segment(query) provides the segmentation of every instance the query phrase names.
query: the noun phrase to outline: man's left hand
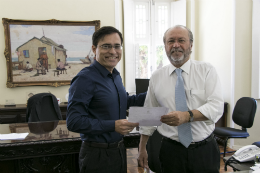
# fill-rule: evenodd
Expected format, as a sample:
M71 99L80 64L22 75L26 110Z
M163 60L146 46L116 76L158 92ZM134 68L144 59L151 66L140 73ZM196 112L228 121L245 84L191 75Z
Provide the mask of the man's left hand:
M161 122L166 124L170 126L178 126L189 121L189 118L190 116L188 112L174 111L171 112L166 115L161 116L160 122L161 120Z

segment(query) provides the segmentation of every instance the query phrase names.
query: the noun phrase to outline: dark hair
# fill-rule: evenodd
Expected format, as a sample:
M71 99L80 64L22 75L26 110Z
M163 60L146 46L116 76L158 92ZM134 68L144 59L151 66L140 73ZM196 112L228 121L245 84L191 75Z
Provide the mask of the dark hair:
M60 60L61 59L57 59L58 63Z
M123 38L121 32L115 28L111 26L106 26L102 27L93 34L92 39L92 44L97 47L99 41L105 37L107 35L114 34L112 33L116 33L120 36L121 42L121 46L123 43Z
M26 62L29 63L29 61Z

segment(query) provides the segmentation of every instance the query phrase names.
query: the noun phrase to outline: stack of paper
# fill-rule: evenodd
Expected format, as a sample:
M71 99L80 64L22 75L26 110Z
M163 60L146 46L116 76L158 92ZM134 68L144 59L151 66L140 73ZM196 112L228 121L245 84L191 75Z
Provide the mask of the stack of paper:
M0 134L0 140L22 140L26 138L29 133L12 133L8 134Z

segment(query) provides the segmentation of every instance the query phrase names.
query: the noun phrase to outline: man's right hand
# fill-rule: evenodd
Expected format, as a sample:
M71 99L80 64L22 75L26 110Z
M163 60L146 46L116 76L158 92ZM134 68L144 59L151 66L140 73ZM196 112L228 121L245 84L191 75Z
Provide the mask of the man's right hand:
M145 168L149 170L148 161L148 155L146 149L144 150L139 150L139 155L137 159L138 161L138 166L141 167Z
M123 135L125 135L132 131L133 129L139 125L139 123L132 123L127 121L129 120L123 119L119 119L121 120L116 120L115 123L115 131Z

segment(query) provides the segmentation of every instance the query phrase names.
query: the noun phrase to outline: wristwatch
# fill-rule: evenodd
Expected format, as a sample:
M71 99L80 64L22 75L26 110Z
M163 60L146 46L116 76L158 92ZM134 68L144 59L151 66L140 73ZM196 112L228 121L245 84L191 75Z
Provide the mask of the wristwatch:
M194 117L192 111L188 111L190 115L189 122L193 122L194 121Z

